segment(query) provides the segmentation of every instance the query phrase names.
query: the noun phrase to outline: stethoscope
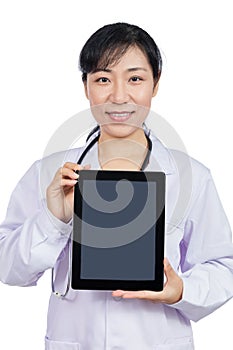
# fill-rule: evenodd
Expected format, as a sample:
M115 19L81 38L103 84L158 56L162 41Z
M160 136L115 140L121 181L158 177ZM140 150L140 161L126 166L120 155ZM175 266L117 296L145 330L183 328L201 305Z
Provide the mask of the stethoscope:
M77 162L80 165L87 154L93 147L98 141L100 136L100 128L98 124L89 134L86 140L87 143L94 135L94 137L88 144L80 156ZM55 275L54 268L52 268L51 281L51 283L52 293L56 296L62 299L67 295L70 288L71 274L71 254L69 254L69 249L68 252L69 258L68 271L68 277L66 289L64 293L61 293L55 290L54 275ZM141 166L140 171L144 171L147 166L149 162L150 156L152 149L152 142L150 138L150 131L145 127L147 126L143 125L144 127L145 136L147 140L147 152L144 160L142 165Z

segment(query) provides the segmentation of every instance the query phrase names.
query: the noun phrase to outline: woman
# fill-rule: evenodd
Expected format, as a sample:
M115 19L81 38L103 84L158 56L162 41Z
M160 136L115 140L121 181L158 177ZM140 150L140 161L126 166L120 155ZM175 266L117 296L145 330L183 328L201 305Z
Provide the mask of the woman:
M147 128L144 123L149 112L152 98L156 96L162 65L160 53L152 38L142 28L124 23L116 23L99 29L85 44L80 56L80 65L85 91L98 126L90 135L85 147L69 151L68 155L64 152L63 159L69 159L54 173L52 164L56 164L56 155L50 156L43 161L43 166L46 170L46 195L40 195L40 175L41 161L36 161L18 184L12 195L6 218L1 227L0 236L0 277L3 282L14 285L29 286L35 284L46 269L55 267L55 289L64 292L67 282L69 239L72 230L73 192L78 179L77 171L86 168L99 169L162 170L166 175L166 225L167 229L164 266L164 271L167 279L162 292L144 291L131 292L119 290L113 291L75 291L70 289L65 298L58 298L55 294L51 294L48 316L48 325L45 343L46 350L86 350L95 349L150 350L154 349L189 350L194 349L190 320L196 321L212 312L233 296L233 253L230 229L212 179L209 170L196 161L180 153L167 150ZM179 220L173 221L173 215L179 198L179 188L182 178L189 178L191 174L192 181L189 201ZM177 160L182 165L177 168ZM191 167L181 166L188 163Z

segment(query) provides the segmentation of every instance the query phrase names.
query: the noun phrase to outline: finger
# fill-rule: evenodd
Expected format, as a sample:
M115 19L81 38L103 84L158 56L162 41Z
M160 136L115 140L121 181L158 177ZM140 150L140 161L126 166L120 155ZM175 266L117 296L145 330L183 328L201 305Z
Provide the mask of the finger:
M61 167L60 174L63 178L66 177L72 179L78 179L79 175L75 172L72 170L68 168L63 167L62 169Z
M122 298L127 299L147 299L149 296L147 292L145 291L125 291L122 297Z
M112 296L117 297L122 297L125 291L121 290L116 290L112 292Z
M80 166L80 167L77 171L76 169L76 173L80 173L78 172L84 170L88 170L92 167L91 166L90 164L86 164L88 165Z
M60 183L60 186L63 187L67 186L70 187L74 186L77 182L77 180L67 179L62 179Z
M162 298L163 292L145 291L129 291L117 290L112 293L112 296L117 297L121 297L124 299L138 299L149 300L154 302L158 302L162 300Z
M138 291L134 292L132 291L126 291L122 297L124 299L137 299L148 300L154 302L158 302L162 300L162 298L163 292L145 291Z
M63 166L63 168L67 168L72 170L75 171L80 170L84 167L80 165L79 164L70 162L66 162Z
M77 181L77 179L70 179L62 178L60 174L61 173L57 173L54 179L48 187L47 189L48 193L52 193L57 191L58 190L62 187L64 188L65 186L72 187L76 185Z

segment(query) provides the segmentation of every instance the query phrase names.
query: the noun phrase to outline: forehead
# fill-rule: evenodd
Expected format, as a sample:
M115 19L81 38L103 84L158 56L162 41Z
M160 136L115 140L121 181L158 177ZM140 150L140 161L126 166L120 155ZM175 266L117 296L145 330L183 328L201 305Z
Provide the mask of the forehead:
M117 68L127 69L137 67L141 67L143 68L152 70L147 57L145 53L138 47L136 46L132 46L134 47L129 47L126 51L120 54L116 54L115 59L113 59L107 64L102 66L102 62L98 62L100 63L95 71L102 70L114 70Z
M118 63L126 62L131 61L139 61L145 64L149 64L148 60L145 54L140 48L136 47L130 47L123 55L119 60Z

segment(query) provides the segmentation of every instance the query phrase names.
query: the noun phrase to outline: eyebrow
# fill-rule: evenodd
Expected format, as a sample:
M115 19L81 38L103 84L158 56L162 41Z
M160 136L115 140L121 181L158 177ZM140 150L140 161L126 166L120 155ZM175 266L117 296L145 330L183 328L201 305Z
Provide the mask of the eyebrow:
M149 71L145 68L141 67L131 67L133 68L129 68L125 71L129 72L133 72L142 70L146 72ZM111 73L112 71L112 69L104 68L99 68L95 69L92 73L93 74L99 72L104 72Z
M130 72L141 70L142 70L147 72L148 70L146 68L140 67L133 67L126 70Z

